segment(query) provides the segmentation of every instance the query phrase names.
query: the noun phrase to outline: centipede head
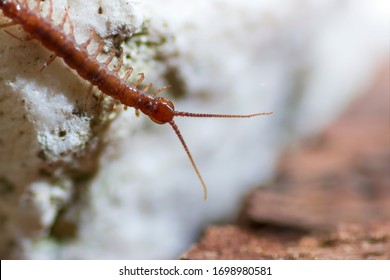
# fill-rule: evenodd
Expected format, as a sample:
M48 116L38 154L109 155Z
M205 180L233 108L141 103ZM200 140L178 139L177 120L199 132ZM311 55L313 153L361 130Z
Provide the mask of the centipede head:
M257 116L268 115L273 113L271 112L265 112L247 115L237 115L215 114L209 114L195 113L175 111L174 107L173 102L166 98L162 97L148 97L140 108L142 112L149 116L154 122L158 124L162 124L169 123L173 129L180 141L200 181L203 188L204 194L204 199L207 200L207 188L205 183L197 167L193 158L181 133L179 129L174 121L174 117L178 116L185 117L212 118L249 118Z
M140 96L139 101L139 109L146 115L154 122L158 124L164 124L169 123L178 137L186 153L189 158L194 169L200 180L204 190L204 198L207 199L207 189L203 179L182 136L178 128L173 119L174 119L176 112L174 108L173 102L166 98L162 97L156 97L157 93L163 91L159 89L156 93L151 96L148 96L144 94ZM161 89L168 88L165 87Z
M143 111L141 107L141 109L144 113L148 115L152 121L158 124L163 124L168 123L173 120L175 114L173 102L168 99L163 97L157 97L152 99L153 101L149 103L149 104Z

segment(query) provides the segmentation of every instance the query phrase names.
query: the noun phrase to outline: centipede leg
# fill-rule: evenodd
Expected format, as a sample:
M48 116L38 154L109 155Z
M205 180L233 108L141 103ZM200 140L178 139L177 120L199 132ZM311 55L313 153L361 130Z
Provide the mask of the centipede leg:
M105 66L107 67L113 59L116 53L115 48L111 53L110 55L104 63Z
M102 100L103 100L104 94L101 92L96 103L93 108L97 107L97 105L101 104Z
M70 36L71 34L72 39L75 39L74 34L74 26L69 16L68 10L69 8L70 7L66 7L65 10L65 14L59 26L61 28L59 29L64 29L64 27L67 21L68 21L68 23L70 31Z
M49 0L49 6L47 18L50 20L52 19L53 11L53 0Z
M125 80L123 81L127 81L131 74L132 74L133 68L131 67L129 68L128 68L125 74L123 79Z
M27 36L23 38L16 35L12 33L7 30L4 30L4 32L5 32L12 37L18 40L23 42L24 41L29 41L33 39L33 37L29 36Z
M155 97L161 92L167 89L173 87L170 85L166 85L166 86L159 88L151 95L154 97Z
M0 23L0 28L3 28L12 26L18 24L12 21L7 23L1 24Z
M154 84L150 83L142 89L145 93L151 89L153 85Z
M87 108L87 104L89 99L91 95L92 90L94 86L91 84L90 84L87 90L87 93L85 98L84 107L85 112Z
M135 86L136 87L140 85L145 78L144 73L139 73L140 78L132 84Z
M119 58L119 61L115 68L114 69L114 70L117 74L120 70L123 64L123 58L124 54L122 50Z
M41 72L42 71L54 61L57 57L58 56L54 54L50 56L50 57L44 64L40 69L39 71Z
M69 15L68 10L66 10L66 16L68 20L69 30L70 28L70 35L71 35L73 39L75 39L74 32L74 26L72 21Z
M87 48L92 41L95 35L95 31L93 30L91 30L89 38L86 40L88 41L86 41L80 45L83 48L87 49Z
M23 4L24 8L28 9L29 5L28 7L28 3L27 0L23 0Z
M36 10L38 13L40 11L41 1L42 0L37 0L36 3L35 11Z
M65 8L65 14L62 19L59 25L60 29L63 29L67 19L67 8Z
M3 28L9 27L12 26L19 24L18 23L11 21L3 24L0 24L0 29ZM20 41L26 41L26 40L16 35L15 35L7 30L4 30L4 32L5 32L12 37L19 40Z
M104 42L102 41L101 40L98 46L98 47L95 52L92 56L95 60L96 59L103 49L104 47Z

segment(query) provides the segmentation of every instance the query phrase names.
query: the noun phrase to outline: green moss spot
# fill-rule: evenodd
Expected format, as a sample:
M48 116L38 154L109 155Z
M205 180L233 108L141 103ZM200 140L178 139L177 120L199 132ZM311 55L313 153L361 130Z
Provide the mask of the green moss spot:
M60 136L61 138L66 136L67 132L64 130L60 130L58 134L59 138Z

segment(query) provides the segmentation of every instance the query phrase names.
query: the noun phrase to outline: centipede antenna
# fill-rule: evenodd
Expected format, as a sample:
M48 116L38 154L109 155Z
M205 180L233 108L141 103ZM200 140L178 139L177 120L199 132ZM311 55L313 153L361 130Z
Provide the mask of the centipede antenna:
M176 111L174 113L175 116L186 117L206 118L248 118L260 116L269 115L273 113L274 112L264 112L252 114L244 115L240 115L220 114L211 114L197 113L193 113Z
M174 131L178 137L187 155L190 160L193 167L202 185L204 192L204 199L207 200L207 188L203 179L199 171L191 154L183 138L179 129L173 120L168 123L172 126L172 127Z

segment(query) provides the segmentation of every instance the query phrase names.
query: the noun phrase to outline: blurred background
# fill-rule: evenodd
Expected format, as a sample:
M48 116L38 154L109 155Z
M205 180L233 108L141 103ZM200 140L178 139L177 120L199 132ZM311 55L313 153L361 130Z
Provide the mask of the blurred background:
M99 3L108 17L119 9L136 9L134 14L144 19L135 34L122 45L127 55L124 65L132 65L136 72L144 72L148 82L153 82L156 88L170 83L173 87L161 94L173 99L177 110L200 113L247 114L272 110L273 115L250 119L176 119L177 123L208 186L208 200L204 201L201 186L180 143L170 127L153 125L147 117L136 118L128 111L122 111L102 134L105 144L96 159L97 167L82 183L83 191L66 199L51 221L33 232L23 229L22 237L14 242L24 244L6 253L17 258L114 259L167 259L180 257L202 236L210 224L254 223L305 230L329 230L344 222L366 223L375 220L389 220L389 89L389 4L383 0L366 1L316 0L272 1L244 0L240 1L204 0L189 3L177 0L131 2L127 4L120 0ZM227 232L221 231L217 239L236 238L229 227ZM71 9L70 14L76 26L83 19ZM80 181L72 181L71 188L80 190ZM107 32L121 35L121 27ZM19 228L18 220L6 227ZM37 176L30 184L43 179ZM34 219L42 219L40 211ZM206 258L199 252L198 258ZM10 236L16 231L8 230Z

